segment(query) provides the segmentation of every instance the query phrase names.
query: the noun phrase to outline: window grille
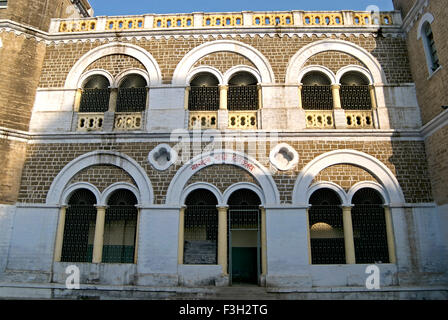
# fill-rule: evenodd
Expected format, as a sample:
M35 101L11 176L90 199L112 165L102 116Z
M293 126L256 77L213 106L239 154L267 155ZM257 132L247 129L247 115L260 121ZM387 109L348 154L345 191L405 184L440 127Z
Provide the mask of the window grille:
M311 206L308 212L309 216L309 222L311 250L312 264L345 264L345 248L343 228L342 210L338 196L331 189L320 189L313 193L310 199Z
M147 90L144 86L140 88L119 88L118 92L117 101L116 112L140 112L146 110Z
M308 110L333 110L333 98L331 85L302 85L302 103L303 109Z
M385 215L382 199L376 191L370 188L366 188L358 191L353 198L352 219L356 261L358 263L388 263L389 259L386 228Z
M208 190L199 189L194 191L187 197L186 202L187 207L185 211L184 222L184 264L217 264L217 249L218 227L218 220L217 201L214 195Z
M429 23L426 23L424 28L424 32L426 39L429 53L430 61L432 65L430 66L433 72L434 71L440 67L439 60L435 44L434 36L432 30L432 29Z
M7 2L9 2L5 0L3 1L0 0L0 8L3 7L7 7Z
M127 190L118 190L112 194L108 202L108 206L106 210L104 233L103 251L102 262L107 263L134 263L135 247L138 210L135 206L137 201L133 193Z
M105 112L109 110L110 88L99 89L95 88L93 89L83 89L80 103L79 112L83 113L86 112Z
M88 190L84 189L80 189L73 194L69 201L66 213L61 259L62 262L92 262L93 243L97 211L95 206L96 200L95 196Z
M372 106L370 91L369 85L341 85L340 90L341 105L343 109L348 110L371 110Z
M188 109L191 111L215 111L219 109L219 99L220 101L219 92L219 86L191 86L188 99Z
M229 111L255 110L259 109L258 89L257 85L245 85L241 86L229 86L228 91L228 97L227 106Z

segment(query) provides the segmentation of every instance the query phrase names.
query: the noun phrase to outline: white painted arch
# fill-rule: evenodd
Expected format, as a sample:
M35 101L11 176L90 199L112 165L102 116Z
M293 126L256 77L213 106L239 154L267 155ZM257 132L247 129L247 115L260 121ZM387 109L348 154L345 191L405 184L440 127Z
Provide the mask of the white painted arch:
M232 67L224 73L224 83L227 84L233 75L238 72L247 72L254 76L257 80L257 83L261 83L262 79L260 73L255 68L248 66L242 65L238 65Z
M335 183L326 181L322 181L313 184L310 187L307 191L307 202L309 205L309 200L314 192L318 191L317 190L326 188L331 190L335 192L339 197L342 206L349 206L350 204L350 200L349 202L347 194L345 191L342 187Z
M355 65L347 65L349 66L342 67L336 74L336 82L339 83L342 77L345 73L353 71L358 72L364 75L368 80L370 85L372 85L374 80L369 70L363 67Z
M189 72L187 76L186 82L189 86L190 83L197 74L202 73L210 73L216 77L220 85L224 84L223 76L221 72L217 69L213 67L209 66L201 66L193 69Z
M172 81L173 85L188 85L187 78L189 73L196 62L206 55L217 52L232 52L237 53L247 58L253 63L260 74L262 83L275 83L275 78L274 73L267 58L260 52L256 49L248 45L238 41L232 40L217 40L215 41L207 42L193 49L184 56L177 66L174 72Z
M422 38L423 32L423 27L426 22L430 24L432 24L434 20L434 16L431 13L427 12L422 16L422 17L419 22L417 30L417 40L419 40Z
M332 151L321 155L309 162L301 171L295 183L292 196L293 204L307 204L309 199L307 190L316 175L327 167L340 164L348 164L360 167L372 174L380 184L384 191L390 204L405 204L405 199L402 190L396 178L387 166L377 159L365 153L358 151L349 149Z
M46 205L61 205L64 201L63 196L64 192L70 181L77 173L84 169L95 165L99 165L103 164L108 165L112 165L120 168L127 172L132 177L136 184L140 195L140 205L150 205L153 203L154 195L152 185L143 168L133 159L122 153L111 151L98 150L84 154L68 163L58 174L53 181L48 192L46 200Z
M290 59L286 73L286 84L298 84L298 75L307 61L313 56L322 52L329 51L337 51L346 53L353 56L362 62L368 69L374 80L375 84L381 84L387 82L385 75L380 64L375 57L362 47L348 41L332 39L323 40L314 42L302 48Z
M132 68L124 70L117 75L113 83L113 87L118 88L126 76L134 74L142 76L145 80L146 82L146 86L149 86L150 82L150 78L147 72L144 70L137 68Z
M192 176L202 169L209 166L223 164L231 164L242 168L250 173L257 181L262 191L264 202L269 205L276 205L280 204L279 192L269 170L259 163L258 161L247 155L233 150L215 150L197 156L190 160L181 168L177 172L173 178L168 188L166 200L166 205L183 205L182 195L186 184Z
M109 86L113 86L114 81L114 77L107 71L102 69L94 69L86 72L82 74L77 84L76 88L83 88L86 82L91 76L98 75L104 76L109 82Z
M110 197L115 191L124 189L129 191L133 193L135 196L137 200L137 204L141 203L141 199L139 190L133 185L129 183L125 182L118 182L109 186L103 191L101 195L101 199L99 205L102 206L106 206L108 201Z
M218 188L212 184L204 182L198 182L192 184L188 186L182 191L181 200L181 204L184 205L187 198L190 193L194 191L199 189L203 189L207 190L211 192L215 195L218 205L224 205L223 199L223 195L222 194Z
M94 195L96 199L96 204L99 204L101 201L101 194L97 188L93 185L89 183L85 182L78 182L67 186L62 193L61 198L61 205L64 206L68 205L68 203L70 199L74 192L81 189L86 189L92 192Z
M264 206L266 202L265 197L265 196L262 189L258 186L252 183L246 182L240 182L232 185L226 189L223 195L223 200L224 204L228 204L229 199L231 195L235 192L239 190L245 189L253 191L259 198L261 202L261 205Z
M384 205L385 204L390 203L390 200L386 190L385 191L384 187L377 183L373 181L363 181L357 183L351 187L347 194L348 199L349 203L352 203L353 196L354 196L356 192L362 189L366 188L370 188L375 190L379 193L383 200Z
M337 82L335 74L328 68L324 66L316 65L312 65L304 68L299 72L298 77L298 82L301 83L303 78L307 73L315 71L320 72L324 74L328 77L332 84L335 84L339 82Z
M121 54L128 55L140 61L144 66L148 73L152 85L160 85L162 82L162 77L160 68L157 62L149 52L138 46L126 43L113 42L113 43L106 44L93 49L86 53L74 64L67 77L65 84L65 89L75 89L81 76L89 65L95 61L105 56L116 54Z

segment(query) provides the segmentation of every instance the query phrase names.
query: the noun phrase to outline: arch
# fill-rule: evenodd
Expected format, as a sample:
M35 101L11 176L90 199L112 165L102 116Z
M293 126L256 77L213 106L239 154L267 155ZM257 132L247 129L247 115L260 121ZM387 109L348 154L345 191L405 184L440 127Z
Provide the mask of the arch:
M423 32L422 32L424 24L427 23L432 24L434 20L434 16L430 13L428 12L424 14L420 20L417 30L417 40L419 40L422 38Z
M261 188L256 185L252 183L246 182L240 182L232 185L226 189L223 195L223 202L226 206L227 205L230 197L233 193L239 190L243 189L247 189L253 191L259 198L261 202L261 205L265 205L266 202L264 194Z
M175 69L172 82L175 85L187 85L187 76L196 62L203 57L211 53L223 51L234 52L244 56L248 59L255 65L259 72L261 77L262 83L275 83L275 78L274 73L268 61L264 55L256 49L246 44L237 41L229 40L219 40L205 43L193 49L184 56Z
M327 76L330 80L332 84L336 84L337 82L336 77L332 71L328 68L323 66L316 65L312 65L306 67L300 71L297 78L299 83L301 83L303 78L307 73L315 71L320 72L321 72Z
M74 89L78 83L81 76L86 68L95 61L105 56L116 54L123 54L128 55L140 61L145 66L152 84L157 85L161 84L162 80L161 70L160 69L157 62L149 52L138 46L132 44L113 42L115 43L106 44L91 50L82 56L74 65L68 74L65 84L65 89Z
M68 205L68 201L73 194L75 192L80 189L86 189L92 192L96 198L96 203L99 204L101 203L101 194L97 188L93 185L89 183L85 182L79 182L70 185L64 190L61 196L61 205L65 206Z
M371 181L363 181L357 183L351 187L347 194L348 203L352 205L352 199L356 192L362 189L366 188L370 188L376 190L382 198L383 202L385 205L390 203L390 200L386 191L381 185L375 182Z
M200 170L211 165L230 164L240 167L249 172L258 182L264 195L265 203L268 205L280 204L280 200L279 193L274 180L271 175L268 169L267 169L257 161L251 157L239 152L232 150L216 150L196 156L180 168L172 180L168 188L166 200L166 204L173 205L177 205L181 204L181 196L185 185L192 176Z
M340 83L340 81L344 74L348 72L353 71L358 72L364 75L368 80L370 85L374 84L373 83L373 78L371 74L368 69L364 68L360 66L354 65L347 65L349 66L342 67L336 74L336 83Z
M368 69L372 75L375 83L379 84L387 82L385 75L377 59L366 50L359 46L347 41L330 39L328 40L323 40L314 42L300 49L290 60L287 68L285 80L287 84L297 84L297 76L308 59L317 54L326 51L340 51L352 55L362 62Z
M104 164L111 165L121 168L129 174L135 182L140 193L141 205L148 205L152 204L154 198L152 185L143 168L134 160L128 156L122 153L111 151L98 150L85 154L73 160L60 171L53 181L48 192L46 200L46 204L51 205L58 205L62 203L62 196L67 185L74 175L83 169L91 166Z
M307 203L307 192L303 192L309 189L310 184L314 178L319 172L328 167L339 164L351 164L362 168L370 173L381 185L384 189L390 202L396 204L401 204L405 203L404 195L396 178L389 168L376 158L365 153L359 151L347 149L348 150L339 150L328 152L317 157L307 164L300 173L295 183L293 191L293 204L303 204Z
M114 77L107 71L102 69L92 69L94 70L90 70L83 74L81 76L76 86L76 88L82 88L88 78L95 75L99 75L103 76L108 79L109 83L109 86L113 86L114 81Z
M231 68L225 72L224 77L224 84L228 84L228 83L232 76L238 72L247 72L254 76L257 80L258 83L261 83L262 81L260 73L254 68L249 66L242 65L238 65Z
M220 85L224 84L223 77L223 76L219 70L213 67L207 66L201 66L196 68L195 68L189 72L187 76L186 82L189 86L190 83L197 74L202 72L209 73L213 74L217 79Z
M187 198L190 193L196 190L200 189L204 189L209 191L214 194L217 200L218 204L218 205L222 205L226 202L223 202L223 197L220 191L217 187L212 184L204 182L198 182L190 185L185 188L182 193L181 198L181 204L184 205Z
M144 70L137 68L131 68L133 69L128 69L121 72L116 76L114 81L113 82L113 87L118 88L125 77L129 75L136 74L142 76L146 81L147 86L149 86L150 80L148 73Z
M348 200L348 199L347 195L344 189L337 184L332 182L322 181L323 182L318 182L311 185L307 191L307 202L309 205L309 201L313 193L320 189L325 189L323 188L329 189L335 192L338 196L341 202L342 207L343 206L347 206L351 203Z
M141 198L139 190L133 185L129 183L123 182L118 182L109 186L103 191L101 195L101 199L99 205L104 206L106 206L110 197L114 192L118 190L123 189L127 190L133 193L137 200L137 203L140 204L141 202Z

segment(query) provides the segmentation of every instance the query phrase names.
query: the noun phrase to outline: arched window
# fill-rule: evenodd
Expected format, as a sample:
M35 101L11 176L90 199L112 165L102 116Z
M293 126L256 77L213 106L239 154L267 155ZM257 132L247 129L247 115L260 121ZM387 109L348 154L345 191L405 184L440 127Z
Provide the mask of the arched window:
M385 212L383 205L383 200L376 190L369 188L363 188L355 193L352 200L353 207L351 212L352 218L354 240L356 263L389 263L389 258L386 229Z
M81 102L80 100L79 112L85 113L90 112L95 112L100 113L108 111L109 107L110 93L109 85L110 86L109 80L105 77L101 75L93 75L88 77L84 83L82 89Z
M260 233L261 229L260 208L261 201L258 195L254 191L246 189L239 189L231 194L228 200L229 210L228 219L229 259L229 271L232 282L253 283L257 283L260 275L261 251L261 240Z
M311 196L309 202L311 205L308 212L309 220L310 240L312 264L346 264L343 224L343 220L341 204L339 197L333 190L327 188L323 188L314 192Z
M219 108L219 82L217 78L212 74L207 72L200 72L194 77L190 83L190 91L188 99L188 110L193 111L217 111Z
M69 199L66 211L63 240L61 259L62 262L92 262L92 257L96 219L97 211L95 206L96 202L96 198L92 192L86 189L79 189L74 192Z
M341 86L340 89L341 107L346 110L372 110L372 104L369 85L369 81L366 76L359 72L353 71L349 71L344 74L341 78L340 82Z
M136 235L137 225L138 209L136 208L137 200L135 196L131 191L125 189L121 189L114 192L109 198L105 218L103 245L102 263L134 263Z
M217 199L213 193L204 189L198 189L191 192L186 199L185 219L184 224L184 264L217 264L217 249L218 227L218 222Z
M229 83L228 94L227 107L229 111L256 110L260 109L259 108L258 89L257 84L258 82L255 76L248 72L242 71L236 73L230 78Z
M308 110L333 110L333 98L331 86L331 81L324 73L317 71L311 71L305 75L302 79L302 103L303 109Z
M423 39L423 43L426 57L429 70L431 75L435 71L440 67L439 60L435 43L434 36L432 30L431 25L427 20L422 26L421 34Z
M125 77L121 82L119 86L118 91L116 111L119 112L140 112L146 110L147 96L147 83L144 77L140 75L136 74L130 74Z

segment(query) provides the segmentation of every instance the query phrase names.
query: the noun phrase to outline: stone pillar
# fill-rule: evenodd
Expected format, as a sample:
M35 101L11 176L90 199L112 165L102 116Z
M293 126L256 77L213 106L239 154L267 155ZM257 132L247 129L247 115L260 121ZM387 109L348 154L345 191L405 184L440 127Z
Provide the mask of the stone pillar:
M178 248L178 263L179 265L183 264L184 252L184 229L185 207L181 207L179 211L179 229Z
M116 111L116 107L118 94L118 88L111 88L110 93L109 105L108 112L114 112Z
M355 253L354 245L353 230L351 212L351 207L344 206L342 207L343 211L343 221L344 237L345 249L346 263L349 264L356 264Z
M395 248L394 241L395 243L394 236L393 225L392 220L391 211L389 207L384 207L385 213L385 219L386 227L387 239L389 258L389 263L395 264L396 262L396 257Z
M138 208L137 223L136 230L135 241L134 258L134 264L137 264L138 260L138 253L139 237L140 219L140 208Z
M299 109L303 109L302 98L302 92L303 84L299 84L298 87L298 107Z
M332 85L333 107L334 121L336 129L345 129L346 127L347 122L345 114L345 110L343 110L341 106L340 91L340 85L338 84L334 84Z
M261 215L261 274L266 276L267 272L267 248L266 227L266 210L264 207L260 207Z
M103 244L104 228L105 221L106 207L104 206L97 206L97 213L95 229L94 243L93 252L93 256L92 263L101 263L102 259Z
M220 102L219 109L222 110L227 110L227 102L228 86L226 85L221 85L219 86L220 96Z
M191 87L189 86L185 88L184 103L184 109L187 110L188 110L189 102L189 97L191 89Z
M336 109L341 109L340 89L340 85L338 84L333 84L331 87L332 91L333 101L333 108Z
M54 260L56 262L61 262L62 248L63 244L63 240L65 225L66 211L67 207L63 205L60 209L58 226L55 245Z
M79 112L81 100L83 90L80 88L79 87L76 91L75 95L75 99L74 110L75 112Z
M262 88L261 84L259 84L257 85L258 99L258 109L262 109L263 105L263 103Z
M222 266L223 274L227 274L227 247L228 246L227 239L227 216L228 206L224 206L222 207L218 207L218 264Z
M379 124L378 113L376 96L375 91L375 86L373 85L369 85L369 90L371 99L372 113L374 128L380 128Z
M308 249L309 263L311 266L312 262L312 258L311 243L311 227L309 223L309 209L306 209L306 223L308 230L308 235L307 239Z

